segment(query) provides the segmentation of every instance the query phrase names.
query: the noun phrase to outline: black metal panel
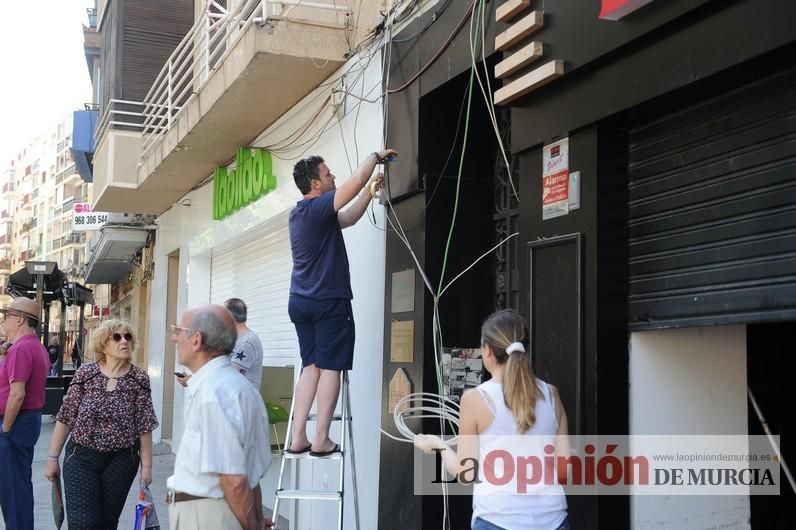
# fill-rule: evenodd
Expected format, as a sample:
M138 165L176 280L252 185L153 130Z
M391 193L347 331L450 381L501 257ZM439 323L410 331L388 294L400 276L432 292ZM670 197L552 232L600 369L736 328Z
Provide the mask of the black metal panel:
M629 133L629 202L630 324L635 329L773 320L796 316L796 67L656 119L637 124Z
M518 100L512 108L512 151L517 152L531 148L556 136L608 117L659 96L689 85L747 61L755 60L796 40L792 22L796 16L796 2L778 0L690 1L657 0L628 17L617 22L596 20L599 2L549 2L545 4L545 27L537 36L544 43L546 58L564 60L567 68L564 76Z
M531 310L529 327L534 370L539 377L556 385L573 429L577 432L582 424L583 357L582 338L583 317L582 270L582 239L580 234L572 234L528 243L529 259L529 297Z
M425 285L409 252L393 231L388 231L386 243L386 253L384 342L382 409L381 425L383 429L397 436L393 415L388 411L389 387L390 380L398 369L405 370L413 386L413 391L421 391L424 377L425 313ZM423 497L414 495L414 476L411 472L414 448L411 444L401 443L382 435L380 444L379 483L379 529L421 528ZM396 212L401 219L410 221L404 223L404 228L421 264L425 263L424 246L425 196L421 194L408 199L395 206ZM393 363L390 356L391 323L393 319L414 320L414 363ZM414 312L393 313L391 308L392 288L392 273L412 269L416 270ZM409 420L406 424L417 433L422 430L420 420Z
M471 1L451 0L443 10L446 3L442 2L408 24L395 38L390 49L385 51L386 66L389 70L388 89L400 91L390 93L388 97L387 145L398 150L401 156L392 164L388 183L391 195L399 200L423 188L422 176L417 170L419 154L418 139L418 100L469 69L472 64L469 42L469 19L437 59L432 61L462 20ZM497 2L491 2L486 5L485 54L488 59L494 54L494 12ZM485 106L477 85L472 100L473 108ZM483 79L484 72L480 70Z

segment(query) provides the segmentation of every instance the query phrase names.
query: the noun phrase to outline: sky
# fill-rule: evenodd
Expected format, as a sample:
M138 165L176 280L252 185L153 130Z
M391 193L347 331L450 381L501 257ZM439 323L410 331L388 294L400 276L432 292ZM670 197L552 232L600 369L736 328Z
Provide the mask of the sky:
M3 2L3 15L0 19L0 58L4 70L0 89L0 168L4 167L19 150L33 141L37 136L56 124L70 111L82 109L84 103L91 101L91 86L83 48L82 24L87 24L86 8L94 5L94 0L25 0L14 2Z

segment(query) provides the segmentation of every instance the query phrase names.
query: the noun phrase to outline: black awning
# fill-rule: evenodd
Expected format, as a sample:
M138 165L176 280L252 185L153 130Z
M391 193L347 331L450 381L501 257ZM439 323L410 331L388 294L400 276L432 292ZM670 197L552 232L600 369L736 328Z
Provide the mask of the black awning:
M30 298L35 298L36 294L35 292L34 281L27 269L24 267L9 276L8 291L13 297L24 296ZM47 303L56 300L62 300L62 290L67 282L66 275L56 267L51 274L44 276L44 302Z

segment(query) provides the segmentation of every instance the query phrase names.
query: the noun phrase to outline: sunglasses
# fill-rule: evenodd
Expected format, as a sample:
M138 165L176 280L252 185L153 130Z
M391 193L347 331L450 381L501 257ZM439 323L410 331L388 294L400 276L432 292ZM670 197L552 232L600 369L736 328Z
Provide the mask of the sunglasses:
M113 341L118 342L120 342L123 337L127 342L128 342L132 341L133 337L132 333L127 332L129 333L124 333L123 335L119 333L113 333L111 337Z

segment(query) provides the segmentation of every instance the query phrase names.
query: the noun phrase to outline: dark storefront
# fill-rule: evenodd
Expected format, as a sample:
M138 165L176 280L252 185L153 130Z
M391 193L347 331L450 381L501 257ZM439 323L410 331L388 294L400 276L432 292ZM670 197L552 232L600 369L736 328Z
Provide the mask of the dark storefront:
M517 307L530 319L536 373L559 386L573 433L633 434L629 339L631 333L729 325L746 327L746 378L782 441L784 459L793 454L787 435L793 433L796 418L778 401L794 362L785 345L796 329L796 74L796 3L773 0L656 0L617 21L599 20L600 1L586 2L546 2L526 9L544 9L544 25L532 37L544 45L544 56L533 65L563 60L564 75L499 109L501 134L513 153L511 172L519 186L519 204L513 199L482 98L474 96L459 203L459 223L448 256L448 278L517 228L520 235L468 273L439 305L446 345L477 345L480 320L497 307ZM439 278L452 210L462 135L456 122L469 77L470 57L466 26L441 56L407 90L390 96L388 142L401 150L401 161L392 170L396 211L434 287ZM388 236L384 381L386 388L397 369L404 369L416 390L434 391L431 325L432 299L417 276L415 310L398 314L390 311L391 274L416 267L401 241ZM411 447L382 440L380 528L440 528L441 499L412 495ZM579 208L543 221L543 146L568 138L569 170L580 172ZM424 66L456 27L467 5L450 6L420 37L396 45L392 53L406 57L392 73L390 87L401 86ZM631 498L603 496L569 498L572 528L643 528L638 515L631 517ZM787 483L780 498L750 499L752 528L783 528L794 524ZM415 354L412 364L390 362L390 321L414 320ZM469 498L452 498L453 528L468 528ZM495 35L509 26L491 22L486 37L488 52ZM413 36L426 25L429 15L397 36ZM761 433L758 421L749 413L748 433ZM393 425L385 394L383 426ZM487 55L490 66L510 53ZM502 2L490 3L489 21Z

